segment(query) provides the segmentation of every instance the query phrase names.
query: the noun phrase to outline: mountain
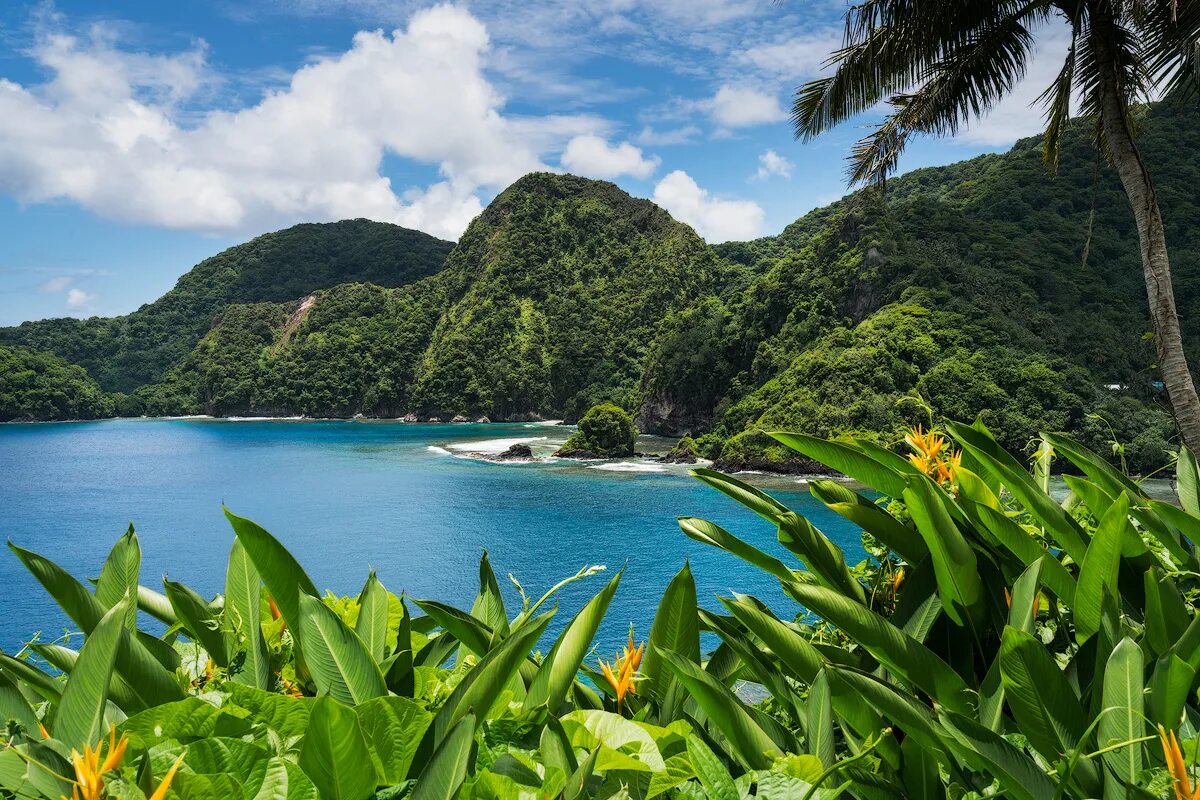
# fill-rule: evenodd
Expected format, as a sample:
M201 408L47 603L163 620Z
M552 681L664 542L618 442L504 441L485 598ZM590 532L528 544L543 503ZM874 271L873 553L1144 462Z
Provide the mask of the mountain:
M1158 386L1135 232L1127 201L1115 177L1093 148L1088 126L1077 122L1068 133L1057 174L1046 172L1037 139L1022 140L1008 152L914 172L809 213L776 236L712 247L653 203L631 197L613 184L541 172L524 177L492 201L438 266L448 244L430 240L422 269L395 266L416 249L379 244L401 230L355 220L309 249L324 256L307 260L307 281L288 282L277 257L247 278L227 278L177 334L165 312L157 311L156 380L126 372L122 384L105 375L120 360L84 357L112 342L75 333L79 356L53 338L28 335L62 322L36 323L0 332L0 339L52 351L88 367L103 387L138 388L129 405L153 413L276 414L530 418L576 418L593 403L610 400L634 412L643 431L698 434L698 448L725 468L810 469L759 431L786 428L826 435L864 431L889 444L906 426L982 415L1007 448L1024 449L1041 429L1068 430L1144 472L1166 463L1173 429ZM1142 148L1159 184L1187 348L1200 357L1200 234L1190 223L1200 211L1200 110L1164 101L1140 118ZM249 264L244 248L263 250L262 239L214 258ZM188 275L174 291L201 296L195 286L218 282ZM133 326L119 320L81 322L109 332ZM169 295L125 319L183 302ZM381 280L375 258L393 266ZM364 246L364 232L381 238Z
M676 312L723 289L744 270L724 263L693 231L647 200L636 200L611 183L535 172L509 187L470 225L438 275L396 290L356 283L316 292L299 303L232 306L167 380L138 394L151 412L246 414L301 413L317 416L400 415L410 412L447 419L460 414L506 419L576 417L597 401L613 400L630 407L638 402L647 358L659 333Z
M124 317L79 319L68 318L50 319L0 329L0 342L53 353L86 368L99 385L108 391L127 392L159 379L188 353L211 327L214 317L231 304L291 301L319 289L358 280L384 286L400 286L438 272L454 245L426 234L389 224L359 219L325 224L303 224L258 237L205 260L181 277L174 288L157 300Z

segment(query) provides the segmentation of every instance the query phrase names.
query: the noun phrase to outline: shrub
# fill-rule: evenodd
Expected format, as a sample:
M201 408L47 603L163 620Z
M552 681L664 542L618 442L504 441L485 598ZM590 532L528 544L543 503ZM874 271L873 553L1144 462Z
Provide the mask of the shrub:
M574 453L583 453L594 454L601 457L620 457L633 455L638 432L631 416L618 406L607 402L593 406L579 421L577 431L570 436L559 452L563 454Z

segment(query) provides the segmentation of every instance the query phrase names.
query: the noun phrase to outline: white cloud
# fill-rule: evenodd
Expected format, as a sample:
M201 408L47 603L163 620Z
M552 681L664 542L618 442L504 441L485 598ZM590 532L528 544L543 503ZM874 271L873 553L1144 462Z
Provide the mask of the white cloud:
M52 76L45 84L23 85L0 79L0 190L24 202L73 201L103 216L130 222L196 230L241 231L260 230L296 221L362 216L414 225L441 236L456 237L481 205L476 191L500 188L528 171L545 168L543 154L558 150L573 136L604 131L604 122L592 116L515 117L503 114L504 99L483 73L490 40L483 24L462 8L443 4L414 14L405 29L358 33L349 51L321 58L297 71L286 86L267 93L257 104L238 110L185 111L179 106L210 78L201 46L181 55L156 56L120 51L111 36L43 34L33 56ZM379 170L388 154L436 167L442 178L425 188L394 187Z
M830 55L841 47L842 41L841 33L832 29L822 29L797 36L752 46L736 55L734 60L738 63L753 67L775 78L787 80L799 80L812 77L821 72L826 61Z
M647 124L636 137L635 141L639 144L650 146L662 146L688 144L692 143L702 133L699 127L691 125L665 130L658 130Z
M684 171L676 170L664 177L655 187L653 199L678 219L692 226L709 242L750 239L760 235L764 218L764 211L756 202L742 200L729 200L712 197L709 192L703 189Z
M73 281L72 276L57 276L47 280L38 286L38 291L42 293L58 293L67 289Z
M787 118L787 114L781 106L777 97L750 87L726 84L720 87L716 93L706 104L707 109L714 120L725 128L741 128L777 122Z
M78 288L72 288L67 292L66 299L66 308L71 311L84 311L91 309L96 296Z
M603 137L588 134L574 137L569 142L560 159L562 166L572 172L593 178L610 179L623 175L628 175L643 179L648 178L657 168L660 160L656 157L645 158L641 149L627 142L612 147Z
M757 180L765 180L775 175L790 179L791 172L795 165L785 157L781 156L771 148L759 155L759 165L757 171L752 177Z

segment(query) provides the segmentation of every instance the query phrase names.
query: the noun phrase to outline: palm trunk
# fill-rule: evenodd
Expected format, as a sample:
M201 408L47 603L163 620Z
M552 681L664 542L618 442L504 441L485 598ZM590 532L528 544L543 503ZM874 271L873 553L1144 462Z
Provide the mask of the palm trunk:
M1101 132L1132 208L1139 236L1142 263L1153 327L1159 369L1183 443L1194 452L1200 452L1200 401L1185 358L1179 320L1174 297L1163 222L1153 182L1134 140L1130 126L1125 90L1112 37L1115 26L1106 0L1089 3L1091 14L1091 42L1097 65Z

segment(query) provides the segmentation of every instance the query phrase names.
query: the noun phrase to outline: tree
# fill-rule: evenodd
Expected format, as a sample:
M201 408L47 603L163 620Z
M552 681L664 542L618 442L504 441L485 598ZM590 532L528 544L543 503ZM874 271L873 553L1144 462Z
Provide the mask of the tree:
M1014 88L1024 75L1034 51L1035 33L1058 19L1067 22L1072 40L1058 77L1042 96L1048 114L1043 150L1048 165L1054 167L1075 96L1080 98L1082 116L1096 125L1098 144L1116 169L1130 203L1137 227L1159 367L1182 439L1193 450L1200 449L1200 402L1184 354L1173 289L1164 228L1154 184L1137 145L1133 110L1157 92L1194 91L1199 58L1200 0L997 0L993 2L867 0L848 9L844 47L832 55L833 73L805 84L797 93L792 114L797 136L809 139L886 99L893 110L851 151L851 183L881 183L895 168L908 139L915 134L952 135L969 120L983 114Z

